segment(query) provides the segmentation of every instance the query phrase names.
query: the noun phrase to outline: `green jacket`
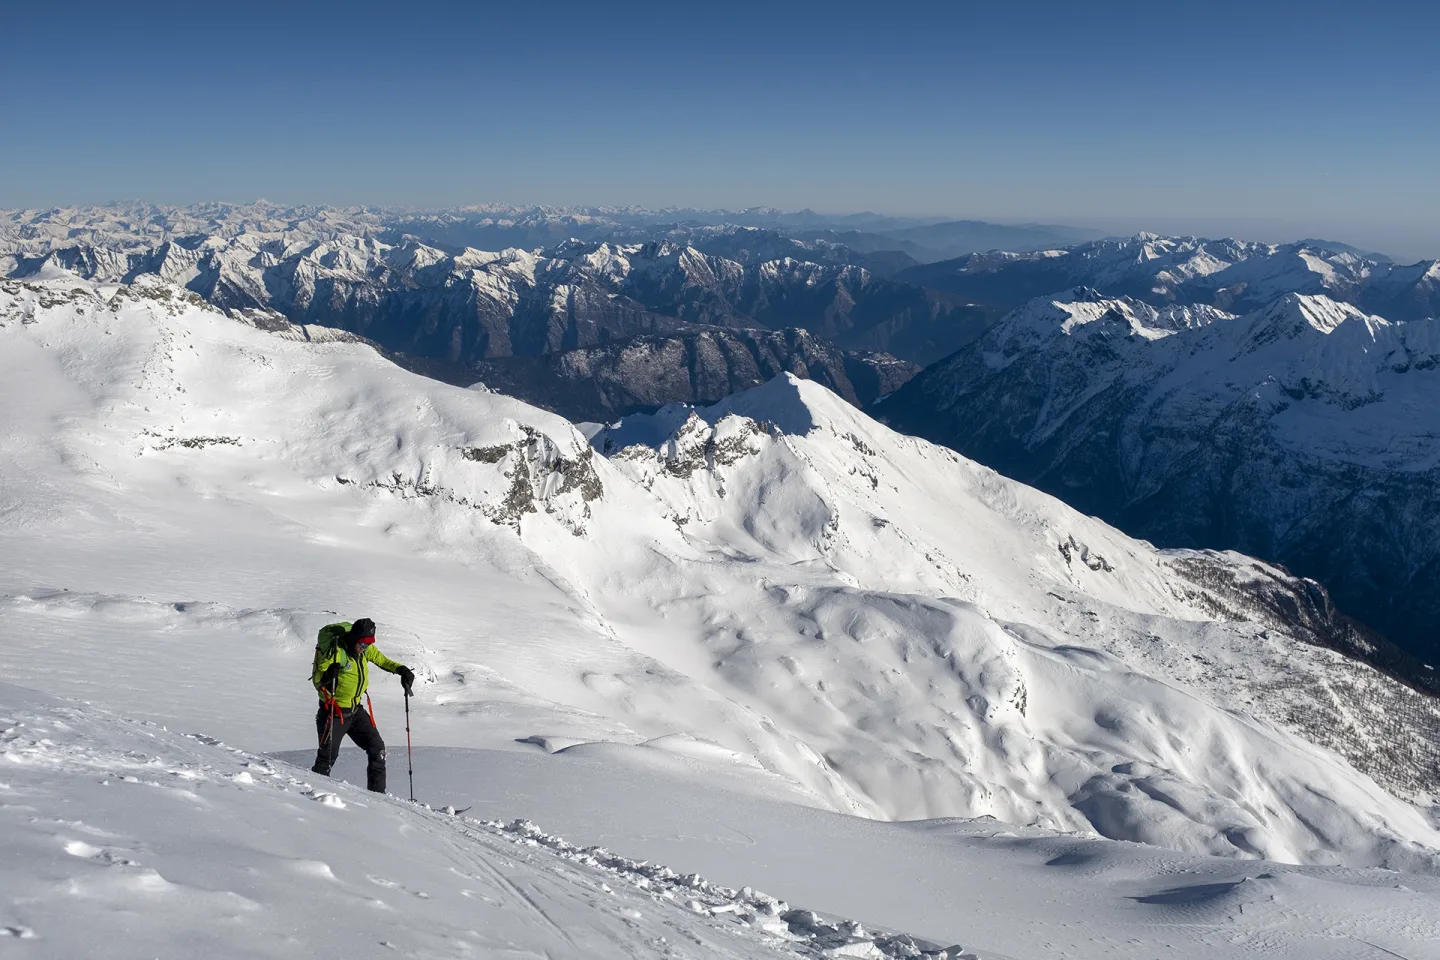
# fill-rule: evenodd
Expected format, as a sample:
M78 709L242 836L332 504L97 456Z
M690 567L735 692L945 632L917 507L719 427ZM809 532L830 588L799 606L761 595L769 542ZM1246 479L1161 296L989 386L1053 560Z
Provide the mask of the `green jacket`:
M385 656L374 644L364 645L361 657L352 657L345 651L343 643L337 643L327 652L322 649L317 651L312 672L312 683L324 701L330 693L322 688L322 679L331 665L337 663L341 665L336 681L334 694L337 705L348 710L358 705L368 686L368 663L372 663L384 670L393 674L399 671L401 665ZM347 632L351 628L349 623L333 625Z

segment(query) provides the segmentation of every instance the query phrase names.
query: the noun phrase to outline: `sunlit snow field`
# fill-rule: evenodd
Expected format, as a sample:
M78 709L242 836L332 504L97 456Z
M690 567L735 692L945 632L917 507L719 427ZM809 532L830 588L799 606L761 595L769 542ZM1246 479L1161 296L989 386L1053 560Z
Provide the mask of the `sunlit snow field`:
M1267 681L1254 664L1322 689L1340 657L1252 624L1212 621L1162 553L938 448L893 434L816 386L782 379L696 418L629 424L595 436L607 460L565 421L499 396L445 386L396 369L364 345L258 331L158 285L121 291L56 278L0 290L0 818L0 927L27 956L70 957L103 940L109 956L381 954L380 942L407 956L757 956L812 948L590 873L465 820L526 818L580 846L595 844L824 913L1016 960L1068 957L1440 957L1440 839L1424 796L1392 793L1357 769L1366 741L1317 746L1248 703ZM413 710L417 798L467 811L456 819L311 776L314 695L307 682L315 629L361 615L378 621L380 648L421 675ZM390 792L408 792L399 682L380 674L372 694L390 750ZM1331 727L1365 727L1353 704L1329 703ZM336 774L357 783L353 747ZM1376 697L1404 697L1376 675ZM624 448L648 430L654 446Z

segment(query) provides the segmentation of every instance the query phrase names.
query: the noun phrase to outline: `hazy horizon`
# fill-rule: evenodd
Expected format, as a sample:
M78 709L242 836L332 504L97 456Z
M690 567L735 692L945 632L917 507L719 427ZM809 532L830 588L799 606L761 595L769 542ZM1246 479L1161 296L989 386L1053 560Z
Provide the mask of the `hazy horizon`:
M240 9L158 2L137 9L80 0L64 19L32 7L8 15L12 44L1 66L0 125L15 148L0 155L0 208L40 208L136 196L180 205L223 197L267 197L285 202L453 207L483 199L520 204L882 211L886 213L1278 240L1319 236L1409 259L1440 256L1440 126L1431 120L1440 76L1431 46L1440 10L1429 6L1386 17L1336 2L1154 6L1128 0L1082 6L1045 0L1019 8L954 4L880 11L814 3L696 8L638 2L615 8L569 3L504 9L317 3L301 7L263 2Z
M19 206L1 207L6 212L124 205L132 203L181 208L210 203L240 205L264 202L286 207L364 208L431 212L493 206L499 207L569 209L647 209L655 211L740 212L763 208L775 209L787 214L808 210L823 218L873 217L943 222L969 220L1009 226L1039 226L1091 230L1107 236L1131 236L1143 232L1175 237L1190 236L1208 239L1228 238L1278 244L1314 239L1343 243L1370 253L1380 253L1402 264L1440 258L1440 237L1425 224L1407 232L1376 226L1353 228L1344 225L1310 224L1238 218L1094 218L1022 217L941 212L854 210L814 210L810 208L782 208L764 204L724 207L712 207L690 204L651 207L643 204L623 204L474 201L440 205L352 203L326 203L268 197L245 199L214 197L182 203L139 197L128 197Z

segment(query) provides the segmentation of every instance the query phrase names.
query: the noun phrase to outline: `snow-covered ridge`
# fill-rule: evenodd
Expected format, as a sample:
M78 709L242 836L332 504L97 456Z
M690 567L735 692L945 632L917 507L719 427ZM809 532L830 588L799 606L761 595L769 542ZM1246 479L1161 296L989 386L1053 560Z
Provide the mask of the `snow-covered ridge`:
M1037 300L1007 316L991 340L1017 350L1021 339L1048 339L1056 335L1105 337L1133 335L1149 340L1170 336L1178 331L1201 327L1218 320L1233 319L1233 315L1206 305L1168 305L1158 308L1139 300L1109 297L1098 291L1082 287L1061 295ZM996 356L994 362L1005 363L1005 357Z
M941 448L893 433L816 385L785 376L705 411L667 411L662 423L627 422L587 440L567 422L496 394L452 388L398 370L362 343L308 342L238 322L163 284L111 287L62 280L4 284L0 323L7 422L16 425L3 441L6 555L26 559L5 572L11 602L0 607L7 637L68 636L71 650L117 625L111 614L65 600L62 588L144 598L167 631L185 629L167 607L182 598L268 609L295 608L297 590L316 613L365 605L431 681L424 692L457 738L490 729L507 742L564 736L626 744L683 732L755 761L737 776L774 778L814 805L885 818L980 816L1224 855L1440 870L1440 834L1412 804L1434 796L1424 757L1378 750L1395 735L1372 722L1384 714L1415 744L1428 743L1435 713L1403 687L1291 631L1233 591L1212 590L1180 561ZM7 668L47 676L41 643L7 657ZM204 657L205 641L165 648L172 657ZM1330 700L1314 690L1344 682L1356 697ZM1214 554L1206 562L1237 571L1245 561ZM306 659L303 633L284 656ZM644 426L655 446L628 442Z
M1382 257L1363 255L1341 245L1310 241L1276 244L1188 237L1168 238L1142 233L1133 237L1093 241L1064 249L1023 253L977 253L951 261L920 266L901 272L897 278L984 299L1013 308L1032 298L1079 286L1097 289L1112 297L1129 296L1160 306L1168 303L1203 304L1238 313L1259 308L1286 294L1325 295L1397 321L1440 316L1440 268L1434 260L1403 266Z
M1155 395L1193 393L1204 403L1220 407L1253 391L1284 413L1287 396L1297 401L1304 396L1340 410L1326 429L1280 437L1285 441L1352 462L1370 457L1394 468L1427 469L1435 464L1433 457L1414 460L1415 445L1396 442L1401 437L1431 430L1436 423L1416 420L1410 410L1418 395L1432 389L1430 372L1440 365L1440 319L1397 324L1321 295L1286 294L1264 308L1240 317L1208 306L1170 305L1158 308L1130 297L1109 297L1086 287L1040 299L1010 314L970 350L995 371L1045 358L1071 360L1079 351L1087 354L1088 373L1072 399L1055 394L1034 422L1035 437L1046 437L1059 428L1074 404L1111 383L1150 384ZM1347 417L1339 413L1388 401L1406 414Z
M44 286L0 282L0 326L18 325L53 332L47 345L78 362L108 364L108 390L95 396L104 404L106 427L119 428L137 457L174 446L260 445L285 451L292 463L327 483L389 490L399 495L435 497L479 512L495 522L514 524L522 514L544 507L578 529L602 486L591 465L592 453L582 436L569 423L495 394L457 391L420 426L423 460L345 453L358 435L328 431L324 447L302 453L285 437L286 427L305 429L305 420L279 421L280 430L260 438L240 429L247 411L227 408L228 382L206 383L204 371L217 362L229 378L243 371L250 384L283 405L285 397L306 395L313 366L279 364L223 334L243 324L227 323L194 293L154 281L103 289L63 279ZM373 355L371 349L340 330L291 326L282 321L255 328L261 339L300 340L314 349L326 346ZM340 427L347 419L346 408L378 398L364 397L363 385L354 385L311 414ZM221 335L205 345L214 355L201 356L193 342L196 323ZM466 417L471 429L454 431L456 407L482 408L482 415ZM100 334L109 337L121 326L119 338L98 341L111 348L89 356L86 344ZM385 415L350 428L383 429ZM526 423L505 414L523 411Z
M687 533L719 528L732 538L737 528L770 544L797 536L850 582L975 601L992 620L1032 622L1038 607L1064 625L1060 632L1078 635L1147 670L1185 682L1233 708L1258 713L1336 749L1404 795L1423 799L1436 789L1431 769L1439 756L1429 744L1440 727L1440 711L1430 698L1386 681L1387 694L1376 700L1367 679L1350 688L1350 679L1370 672L1305 644L1320 644L1361 654L1366 641L1310 597L1315 586L1247 558L1207 553L1166 554L1116 536L1116 532L941 448L890 433L807 383L778 380L700 413L678 406L601 430L590 440L631 476L661 495ZM1282 659L1326 685L1349 688L1338 713L1332 700L1297 710L1270 688L1289 686L1270 672ZM1251 623L1250 630L1201 628L1176 645L1158 644L1142 619L1151 615ZM1389 738L1368 733L1387 716L1402 717L1418 731L1392 765ZM1128 627L1119 629L1093 606L1097 601L1127 610ZM995 554L1024 559L1012 572L987 561ZM1292 638L1283 652L1273 645L1272 629ZM1078 587L1088 595L1076 610L1069 591ZM1027 594L1049 580L1043 596ZM997 544L998 527L1010 529Z

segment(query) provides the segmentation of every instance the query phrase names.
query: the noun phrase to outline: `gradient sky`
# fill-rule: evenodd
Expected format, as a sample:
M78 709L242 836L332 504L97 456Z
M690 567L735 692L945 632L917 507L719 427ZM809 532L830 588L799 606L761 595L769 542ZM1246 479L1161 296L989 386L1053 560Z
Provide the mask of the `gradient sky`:
M437 206L482 202L781 207L1043 221L1273 239L1323 235L1412 258L1440 253L1440 4L1308 2L884 3L349 3L80 3L7 10L0 46L0 207L47 206L125 198L181 203L212 199Z

